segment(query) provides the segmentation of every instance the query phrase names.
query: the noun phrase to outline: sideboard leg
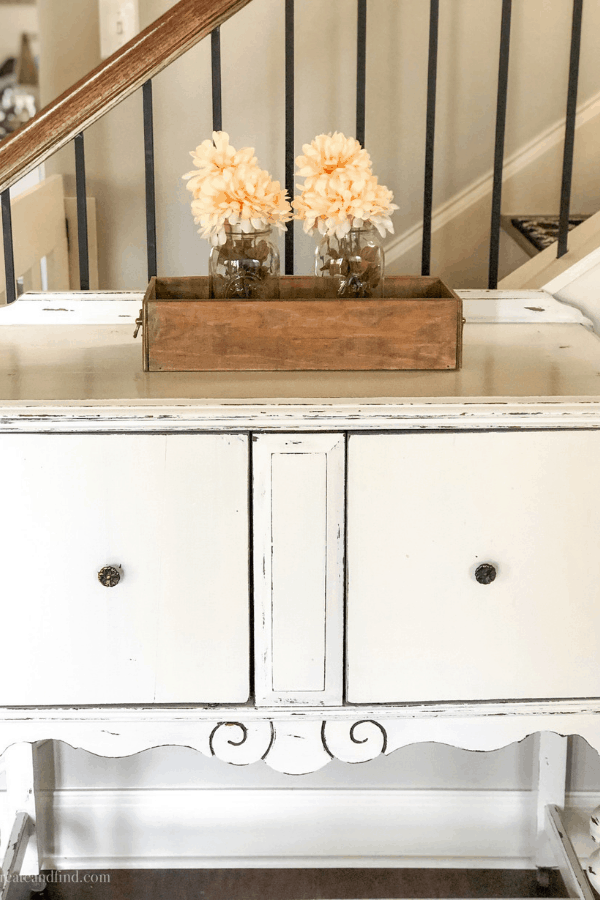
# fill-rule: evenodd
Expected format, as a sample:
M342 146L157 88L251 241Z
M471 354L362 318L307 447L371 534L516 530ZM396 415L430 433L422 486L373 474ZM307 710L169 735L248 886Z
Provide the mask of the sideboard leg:
M556 854L548 835L546 807L551 804L563 809L565 801L568 738L551 732L541 732L536 735L536 755L534 775L534 788L537 794L536 812L537 816L535 862L540 874L540 882L544 880L544 869L556 867Z
M0 883L0 900L30 900L32 886L29 879L18 880L22 873L24 860L34 831L34 823L26 812L20 810L16 815L8 840L6 852L3 859L2 868L2 879Z
M23 882L29 892L43 889L44 884L34 878L40 874L39 855L36 830L35 773L35 746L24 742L9 746L4 754L2 765L6 773L6 818L2 829L1 842L4 863L2 867L3 881L0 900L4 900L6 888L10 888L9 898L17 897L16 883L9 883L10 878L16 875L27 876L28 880Z
M546 811L547 823L547 830L550 842L554 850L555 863L558 867L570 897L580 900L595 900L595 894L574 850L573 846L562 821L561 811L557 806L549 804Z

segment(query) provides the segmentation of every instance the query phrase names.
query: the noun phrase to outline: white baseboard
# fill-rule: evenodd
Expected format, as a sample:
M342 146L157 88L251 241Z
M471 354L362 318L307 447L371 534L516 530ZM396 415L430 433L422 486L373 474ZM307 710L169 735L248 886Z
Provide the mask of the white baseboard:
M45 866L64 868L174 867L375 866L529 866L534 836L534 801L529 791L292 789L65 790L40 793L38 806Z
M66 869L167 868L387 867L441 867L520 868L533 866L535 796L528 791L492 790L320 789L206 789L156 789L116 790L92 789L40 791L37 798L39 833L44 868ZM600 803L600 792L579 792L568 795L565 822L580 857L587 857L595 847L589 836L589 812Z

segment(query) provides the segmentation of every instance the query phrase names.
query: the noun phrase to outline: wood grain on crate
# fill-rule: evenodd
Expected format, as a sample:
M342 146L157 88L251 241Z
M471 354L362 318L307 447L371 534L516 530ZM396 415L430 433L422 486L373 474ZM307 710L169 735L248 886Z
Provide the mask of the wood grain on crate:
M315 282L312 277L284 276L281 280L280 298L275 300L214 300L209 298L208 278L178 278L152 279L144 300L144 369L150 371L260 371L457 369L460 365L462 326L462 302L439 278L394 277L386 280L385 297L366 299L329 299L327 278L317 285L321 296L315 297Z

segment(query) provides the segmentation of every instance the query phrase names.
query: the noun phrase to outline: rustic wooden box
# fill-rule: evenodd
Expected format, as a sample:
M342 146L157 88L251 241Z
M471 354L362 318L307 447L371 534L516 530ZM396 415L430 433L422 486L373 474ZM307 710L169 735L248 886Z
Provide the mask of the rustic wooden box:
M319 296L315 296L315 278L299 276L281 276L279 299L260 301L210 299L207 277L152 278L143 300L143 365L145 371L376 370L456 369L460 367L463 323L461 299L437 277L392 276L385 279L385 297L369 299L328 299L327 294L333 287L326 278L318 280Z

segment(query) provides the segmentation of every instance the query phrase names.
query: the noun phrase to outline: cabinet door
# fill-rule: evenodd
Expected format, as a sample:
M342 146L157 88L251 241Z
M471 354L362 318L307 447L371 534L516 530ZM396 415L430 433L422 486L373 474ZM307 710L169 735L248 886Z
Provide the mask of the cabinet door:
M3 435L0 441L0 553L2 560L0 682L1 705L245 701L249 690L247 437L224 435L71 435ZM120 566L123 576L115 587L102 586L97 573L106 565Z
M431 433L351 436L348 457L348 585L347 608L348 698L351 702L373 702L587 697L600 695L600 432ZM484 563L493 564L497 573L491 584L478 583L475 572Z

